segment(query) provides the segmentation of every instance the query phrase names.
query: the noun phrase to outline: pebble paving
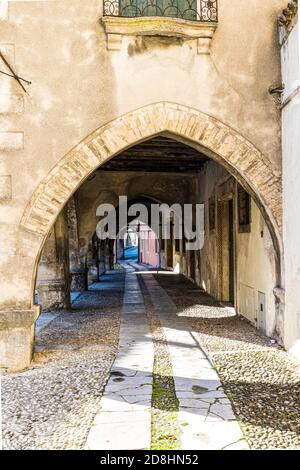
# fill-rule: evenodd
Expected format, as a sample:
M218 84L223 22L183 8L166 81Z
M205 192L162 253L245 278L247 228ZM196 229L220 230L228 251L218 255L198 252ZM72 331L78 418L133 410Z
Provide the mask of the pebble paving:
M2 398L2 423L3 449L25 450L30 449L79 449L83 448L94 417L97 412L105 384L116 353L119 329L119 315L123 302L124 280L125 272L117 271L104 276L101 282L90 287L90 291L81 295L74 304L72 311L53 314L54 319L49 322L50 313L45 315L45 322L42 315L39 321L36 342L36 352L30 369L24 372L4 375L1 380ZM39 327L44 323L44 329Z
M155 277L176 305L180 316L188 323L198 342L214 363L225 391L231 402L233 409L251 449L300 449L300 373L299 366L291 356L272 340L261 333L244 318L232 315L232 311L225 308L181 275L162 274Z
M155 273L132 264L108 273L75 300L71 311L51 312L41 316L37 323L35 356L30 369L21 373L6 374L2 378L2 421L4 449L161 449L168 448L195 449L300 449L300 368L289 354L243 319L234 315L233 311L221 305L183 276L170 273Z

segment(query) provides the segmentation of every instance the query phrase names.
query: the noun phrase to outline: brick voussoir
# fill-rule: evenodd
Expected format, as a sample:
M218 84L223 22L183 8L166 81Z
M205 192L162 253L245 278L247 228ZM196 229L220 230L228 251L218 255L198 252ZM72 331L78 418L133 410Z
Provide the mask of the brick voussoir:
M45 178L31 198L21 220L21 224L29 229L40 223L42 228L39 232L46 232L63 204L78 185L100 164L122 150L138 142L165 131L179 135L212 151L218 156L217 160L229 164L253 189L259 196L262 202L272 213L278 224L281 225L281 178L275 177L270 160L242 136L216 119L195 109L169 102L161 102L152 105L148 105L115 120L98 129L83 142L69 152ZM44 212L43 224L40 219ZM37 222L35 216L39 218Z

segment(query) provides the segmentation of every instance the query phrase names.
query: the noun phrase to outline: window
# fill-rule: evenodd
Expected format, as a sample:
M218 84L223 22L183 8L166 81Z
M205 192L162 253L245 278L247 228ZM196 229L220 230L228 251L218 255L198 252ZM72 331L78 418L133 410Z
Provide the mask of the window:
M218 9L217 0L153 0L150 2L147 0L104 0L104 15L107 16L132 17L153 17L157 16L164 17L171 17L181 18L187 20L191 20L205 22L217 22L218 18Z
M123 35L140 36L163 36L187 39L198 39L197 44L197 49L198 53L209 54L211 41L218 24L218 5L217 0L151 0L150 2L146 0L103 0L103 16L102 20L107 37L107 46L109 50L120 50L121 48Z
M246 232L250 232L251 228L251 198L247 192L239 185L238 186L238 216L239 232L245 233Z

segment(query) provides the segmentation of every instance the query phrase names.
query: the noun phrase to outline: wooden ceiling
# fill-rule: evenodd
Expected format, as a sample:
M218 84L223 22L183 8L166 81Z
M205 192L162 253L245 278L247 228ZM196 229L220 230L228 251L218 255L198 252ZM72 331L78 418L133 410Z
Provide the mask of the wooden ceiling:
M131 171L181 173L199 173L209 158L192 148L172 139L164 137L156 137L137 145L123 152L100 167L99 170L104 171Z

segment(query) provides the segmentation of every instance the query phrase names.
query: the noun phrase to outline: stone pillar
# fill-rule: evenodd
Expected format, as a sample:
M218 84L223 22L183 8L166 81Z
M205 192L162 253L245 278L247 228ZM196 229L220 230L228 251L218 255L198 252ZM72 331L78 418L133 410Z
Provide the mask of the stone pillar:
M98 273L99 279L101 275L105 273L105 247L104 242L103 240L99 240L98 243Z
M98 249L97 245L98 239L94 236L89 245L89 247L87 257L88 279L88 285L98 281Z
M40 306L35 306L29 310L9 310L0 312L0 368L9 371L17 371L25 369L29 367L32 357L34 345L35 322L39 315L40 311Z
M109 240L106 240L105 243L105 272L110 270L110 255Z
M71 281L70 290L73 292L81 292L85 290L86 290L86 270L85 268L81 268L77 270L74 267L71 273Z
M39 303L44 311L63 309L70 308L70 283L69 260L68 233L66 210L64 210L58 217L56 222L47 239L44 247L38 269L37 284L38 297Z
M70 289L75 292L84 291L86 287L86 272L85 267L80 257L77 216L76 207L76 202L73 196L68 203L67 208L68 225L69 241L69 260L70 264L71 284Z
M116 240L117 252L117 257L116 261L123 259L124 259L124 240L123 238L119 238Z
M114 240L110 240L109 243L109 260L110 270L113 270L114 268L115 261L114 244L115 241Z

